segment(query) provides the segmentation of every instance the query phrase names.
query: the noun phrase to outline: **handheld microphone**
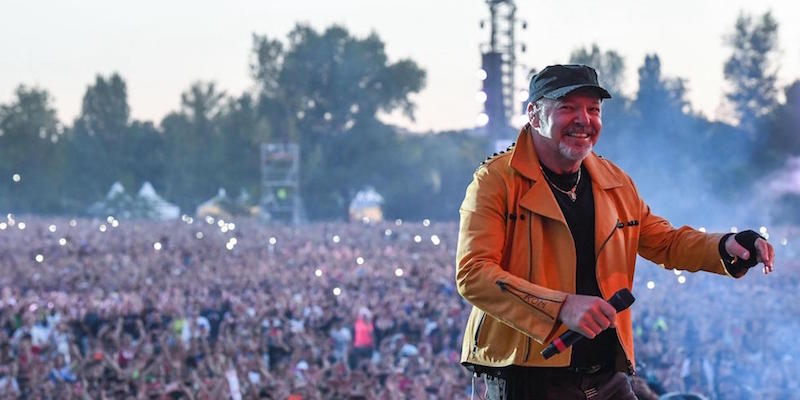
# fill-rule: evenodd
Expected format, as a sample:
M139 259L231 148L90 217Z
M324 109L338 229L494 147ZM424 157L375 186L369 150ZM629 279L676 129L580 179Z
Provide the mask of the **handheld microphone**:
M541 353L544 359L548 359L557 354L562 352L575 343L584 338L583 334L570 330L568 330L559 337L553 340ZM628 288L623 288L614 294L608 301L616 310L618 313L628 308L636 300Z

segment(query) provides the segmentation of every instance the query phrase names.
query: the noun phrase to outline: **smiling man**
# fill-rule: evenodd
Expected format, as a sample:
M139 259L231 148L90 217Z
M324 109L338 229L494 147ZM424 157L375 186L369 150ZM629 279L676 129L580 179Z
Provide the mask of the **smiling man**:
M530 80L528 119L513 147L480 165L462 203L456 277L459 293L473 305L464 336L461 362L478 376L483 375L487 385L486 399L635 399L626 375L634 372L633 332L630 311L617 312L606 300L620 289L631 289L637 253L658 264L690 271L702 270L739 278L758 262L764 263L764 273L773 271L773 246L752 230L733 234L708 234L688 227L674 228L664 219L654 214L640 197L630 177L613 163L591 152L602 132L601 103L612 96L598 84L596 70L584 65L556 65L547 67ZM569 329L587 338L546 360L540 353L549 343Z

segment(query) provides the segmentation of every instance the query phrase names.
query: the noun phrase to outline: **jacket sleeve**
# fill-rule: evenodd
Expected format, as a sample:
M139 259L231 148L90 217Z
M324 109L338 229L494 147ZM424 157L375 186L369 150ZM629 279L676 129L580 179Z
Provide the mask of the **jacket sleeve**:
M641 227L638 245L638 253L643 257L655 263L670 269L676 268L693 272L700 270L730 276L720 256L718 248L719 242L723 235L718 233L708 234L686 226L676 229L665 219L652 213L651 208L640 199Z
M530 283L525 279L508 272L508 266L501 266L506 239L507 187L499 171L484 167L476 171L472 182L467 189L460 211L460 228L458 241L456 279L459 292L466 300L482 311L530 337L540 343L544 342L560 325L558 314L567 294ZM514 238L520 241L527 238Z

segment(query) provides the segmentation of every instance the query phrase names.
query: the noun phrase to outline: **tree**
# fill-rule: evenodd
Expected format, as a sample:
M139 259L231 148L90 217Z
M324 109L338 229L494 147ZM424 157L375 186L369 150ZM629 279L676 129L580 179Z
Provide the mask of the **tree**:
M766 116L766 120L763 138L759 137L758 143L755 147L759 149L755 154L757 165L761 165L763 169L768 170L782 167L790 157L800 156L800 79L785 88L786 102L776 107L773 113Z
M136 161L137 155L131 154L130 121L130 110L127 100L127 87L125 82L116 72L107 78L97 74L93 84L88 86L83 97L81 111L74 123L68 146L68 174L73 184L63 193L74 212L83 213L88 205L103 198L112 184L119 181L126 187L131 187L135 182L135 171L129 163Z
M259 87L259 111L270 124L274 139L299 142L301 150L301 192L310 218L340 218L347 215L347 205L358 190L368 185L378 187L383 173L391 174L386 156L397 142L394 130L386 127L377 120L377 113L400 109L413 118L414 104L408 95L420 91L426 75L413 61L405 60L389 63L383 43L374 33L361 40L352 36L343 27L333 26L320 33L307 26L299 25L289 34L287 46L262 36L254 36L251 72Z
M51 213L60 211L61 205L58 195L63 176L63 153L61 140L63 136L63 130L56 116L56 110L51 106L52 99L47 91L20 85L15 92L15 98L9 105L0 105L0 209L16 213L33 212ZM18 181L11 177L19 177Z
M777 93L775 85L776 81L777 69L772 60L777 49L778 31L778 25L771 12L767 12L756 20L750 15L740 14L736 22L733 34L727 38L727 44L732 47L732 54L724 65L724 75L730 84L731 90L726 96L728 101L732 103L736 116L743 127L753 132L759 119L769 113L777 103L776 97Z
M75 125L79 125L91 136L97 135L108 136L111 141L128 127L130 111L127 101L127 87L125 82L117 73L113 73L107 79L100 75L96 76L94 84L88 87L83 97L81 113Z
M624 79L625 61L615 50L609 50L602 53L597 44L592 44L591 49L581 48L575 50L570 54L570 63L589 65L597 70L600 84L610 92L613 97L622 97L622 93L621 89Z
M685 80L678 78L662 78L660 58L657 54L646 55L643 65L638 69L639 79L639 88L635 99L632 105L633 110L650 123L652 123L654 116L661 122L672 123L677 119L682 117L684 109L688 104L685 98L686 93Z
M181 110L167 115L161 122L165 143L166 158L165 163L165 186L163 190L165 197L175 202L184 210L193 210L200 203L214 196L220 187L226 187L225 172L228 167L223 153L222 136L218 122L226 99L225 93L218 90L214 82L196 82L181 94Z

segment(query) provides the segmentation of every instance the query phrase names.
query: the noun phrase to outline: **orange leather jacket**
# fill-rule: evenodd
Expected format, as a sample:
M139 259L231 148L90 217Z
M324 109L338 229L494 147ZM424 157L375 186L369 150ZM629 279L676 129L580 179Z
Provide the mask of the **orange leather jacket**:
M569 349L547 360L540 355L542 348L567 329L557 317L567 294L575 293L576 267L576 252L569 228L549 186L543 178L530 130L527 124L521 131L515 146L483 163L476 171L460 208L460 228L458 241L456 281L459 292L473 307L466 326L462 348L461 363L495 367L512 365L560 367L570 365L571 353ZM621 288L632 289L637 254L665 267L694 271L702 270L728 275L717 249L722 234L707 234L685 226L675 230L665 219L653 214L639 195L630 177L614 164L592 153L583 161L591 177L595 208L595 234L596 274L599 287L605 300ZM617 314L616 324L620 349L615 368L633 373L634 357L631 311L627 310Z

